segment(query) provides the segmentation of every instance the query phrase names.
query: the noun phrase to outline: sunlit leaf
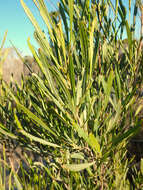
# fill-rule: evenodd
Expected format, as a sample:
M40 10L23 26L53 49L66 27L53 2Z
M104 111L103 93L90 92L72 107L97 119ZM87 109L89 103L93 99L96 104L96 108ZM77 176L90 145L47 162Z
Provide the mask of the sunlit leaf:
M76 172L83 170L90 167L91 166L95 164L95 162L92 162L90 163L76 164L67 164L63 165L63 169L64 168L68 170Z

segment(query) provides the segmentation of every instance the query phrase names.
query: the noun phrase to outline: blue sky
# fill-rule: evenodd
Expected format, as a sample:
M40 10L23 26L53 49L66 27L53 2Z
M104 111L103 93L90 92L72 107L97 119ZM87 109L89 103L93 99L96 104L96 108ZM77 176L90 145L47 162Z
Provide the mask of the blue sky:
M140 38L140 11L138 11L136 18L136 27L135 34L135 38L138 39ZM134 8L136 0L131 0L131 15L130 19L131 25L133 22L133 18ZM128 18L129 20L129 13L128 15L129 9L129 0L122 0L123 5L126 7L127 13L127 19L129 22ZM127 37L126 32L127 31L124 31L123 36L123 38L126 38ZM110 0L113 2L113 3L115 7L115 4L116 0ZM119 4L119 1L118 2Z
M27 39L29 36L31 40L30 40L32 44L34 44L37 48L36 44L37 45L34 39L33 34L34 29L31 23L25 13L22 6L21 5L20 0L1 0L0 5L0 45L4 35L4 33L7 29L8 30L7 39L5 44L5 48L6 47L12 46L11 45L9 41L11 40L16 47L25 55L30 54L30 51L27 45ZM38 20L40 24L40 26L44 29L45 26L44 25L40 19L37 9L34 5L32 0L24 0L24 1L32 11ZM57 6L57 4L58 0L46 0L48 9L49 11L54 10Z
M38 47L34 39L33 34L34 29L31 23L25 13L20 3L20 0L1 0L0 7L0 44L1 42L5 31L8 30L8 33L6 42L5 47L7 47L11 46L10 41L9 43L10 39L16 47L25 55L31 54L27 44L27 38L30 37L31 41L32 44L36 47ZM24 0L25 2L32 11L36 17L36 18L39 22L41 27L45 30L45 26L44 25L40 19L40 17L39 13L34 5L32 0ZM56 9L58 0L45 0L46 3L49 11ZM126 0L122 2L124 2L128 5L128 1ZM139 30L138 30L136 35L138 36L139 34ZM113 0L114 3L115 0Z

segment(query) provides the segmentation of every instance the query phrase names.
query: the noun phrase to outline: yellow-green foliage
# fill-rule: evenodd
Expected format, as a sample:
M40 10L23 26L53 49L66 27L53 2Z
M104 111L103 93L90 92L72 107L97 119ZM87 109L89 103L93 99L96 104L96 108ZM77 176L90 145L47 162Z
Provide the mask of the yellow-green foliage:
M32 150L42 154L46 161L45 165L41 163L34 163L43 169L46 177L42 179L42 184L39 184L39 188L58 189L131 189L133 182L136 187L141 187L142 172L137 173L130 168L130 163L127 156L127 145L130 141L131 137L138 133L141 127L141 121L137 111L135 115L134 105L136 101L138 88L142 81L143 68L142 63L142 52L137 55L138 45L135 46L133 34L129 23L126 17L126 10L121 0L118 5L114 8L110 1L92 2L88 0L83 2L71 0L61 0L58 5L58 14L49 13L44 0L40 0L34 1L48 30L48 36L43 32L34 16L23 0L20 0L24 10L35 28L34 36L40 47L37 52L34 47L30 42L30 38L26 41L40 69L41 75L34 73L28 81L23 80L21 88L17 86L16 92L3 83L3 87L8 94L9 102L16 104L13 107L5 109L4 116L7 119L1 124L2 132L12 138L12 133L17 138L19 142ZM125 49L122 42L122 29L126 29L128 44L128 48ZM120 46L124 51L125 60L120 61L119 55ZM113 9L113 20L108 13L108 7ZM25 187L24 176L19 182ZM29 177L36 186L37 179ZM128 178L128 174L132 175L133 171L136 177ZM116 22L122 20L117 28Z

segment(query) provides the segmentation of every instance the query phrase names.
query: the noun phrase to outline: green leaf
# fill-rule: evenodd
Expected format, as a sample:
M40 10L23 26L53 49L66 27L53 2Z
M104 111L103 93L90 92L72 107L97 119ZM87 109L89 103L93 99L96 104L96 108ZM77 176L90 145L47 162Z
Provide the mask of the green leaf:
M90 167L91 166L95 164L95 161L90 163L76 164L67 164L63 165L63 168L71 171L77 172L85 169Z
M34 34L35 34L36 39L42 47L44 51L44 53L45 51L47 55L51 56L56 64L57 66L58 64L56 57L53 54L52 48L51 48L48 40L45 34L41 29L38 23L28 7L26 5L23 0L20 0L21 4L23 7L25 12L29 18L35 28L35 30L36 30Z
M43 20L46 25L48 29L49 34L52 41L54 41L54 37L53 32L51 28L51 24L52 26L55 30L56 26L52 20L45 4L43 0L39 0L41 1L38 1L37 7L38 7L40 14L43 19ZM39 7L38 5L39 3Z
M25 12L31 21L33 25L37 31L43 38L46 37L42 31L40 27L35 18L28 7L26 5L23 0L20 0L21 4L23 7Z
M75 101L75 79L74 68L72 55L69 55L69 68L70 78L71 84L72 94L74 98Z
M81 153L72 153L70 156L71 158L84 160L84 155Z
M113 70L111 70L108 78L107 82L105 82L104 77L101 77L102 84L104 89L105 97L103 104L104 106L104 110L105 110L108 104L109 100L112 87L113 80L114 78L114 74Z
M60 4L59 6L59 10L61 14L61 15L64 25L67 38L67 41L69 41L69 34L68 29L68 25L67 21L64 7Z
M38 137L36 137L26 132L23 128L19 120L18 119L18 118L15 113L14 115L16 123L20 130L18 131L20 132L25 136L29 138L31 140L33 140L40 143L44 145L53 146L51 147L56 147L60 148L60 146L53 143L47 141Z
M51 130L47 125L48 124L46 124L34 114L28 109L22 105L20 103L16 102L18 107L31 119L44 128L48 131L55 136L57 136L56 133Z
M71 33L73 33L72 29L73 25L73 17L74 5L74 1L72 0L68 0L69 9L70 23L70 49L72 49L72 38L73 34Z
M128 130L125 132L123 133L125 134L119 135L112 140L112 146L117 146L120 142L124 142L122 141L132 136L133 135L137 134L139 131L141 127L141 123L139 123L143 121L141 121L137 123L136 126L133 126L135 127Z
M3 38L0 48L0 53L3 48L6 40L6 39L8 31L6 31Z
M109 96L111 92L112 84L114 77L114 73L113 68L110 72L107 82L106 95Z
M115 67L115 74L117 83L118 95L119 100L121 97L121 85L120 76L117 70L117 67Z
M95 153L99 153L100 157L101 155L101 151L100 146L97 140L93 134L94 133L90 133L88 138L88 142L89 144L95 152Z
M28 41L27 40L30 50L31 48L31 51L35 58L41 70L47 79L48 84L50 89L52 93L56 95L58 98L58 93L55 87L55 85L53 81L53 77L52 77L48 67L46 67L46 70L43 63L45 60L43 59L44 60L40 60L36 53L35 49L33 47L30 43L29 38Z
M128 41L129 47L129 58L131 62L133 55L133 48L132 37L132 33L129 26L127 19L125 23L126 23L126 28Z
M141 158L140 167L141 173L143 176L143 158Z
M124 21L126 17L127 12L125 6L123 4L122 0L119 0L119 6L120 4L119 13L122 19L122 21Z
M19 132L21 132L24 136L28 137L32 142L32 140L40 143L44 145L46 145L57 148L60 148L60 146L56 144L52 143L40 138L34 136L29 133L28 133L22 129L23 130L19 130Z
M93 77L92 76L93 62L93 57L94 57L93 53L95 53L94 50L94 33L95 27L97 23L96 22L96 17L95 17L92 22L91 30L89 36L90 34L89 42L90 46L89 47L89 53L90 67L90 77L89 78Z
M76 121L72 121L72 125L78 133L79 137L82 137L87 143L88 139L88 134L85 130L84 132L84 129L80 127L77 123L74 122Z
M5 126L0 123L0 133L2 133L2 134L14 139L17 139L17 137L9 131L8 131L6 127L5 129Z
M20 182L16 173L14 173L14 180L16 184L17 190L23 190L22 186Z
M138 115L141 110L143 110L142 107L143 109L143 104L140 104L136 110L135 115L136 117Z

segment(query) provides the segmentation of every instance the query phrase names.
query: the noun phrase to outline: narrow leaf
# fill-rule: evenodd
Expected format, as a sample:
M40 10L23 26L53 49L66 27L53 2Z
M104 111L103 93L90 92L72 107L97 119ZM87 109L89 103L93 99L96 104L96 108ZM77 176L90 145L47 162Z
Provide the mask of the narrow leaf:
M36 137L26 132L21 125L21 124L16 115L15 113L14 115L16 123L20 130L18 131L20 132L31 140L33 140L42 144L54 147L58 147L59 149L60 146L55 144L42 139L38 137Z
M77 172L85 169L90 167L90 166L94 165L95 162L93 162L89 163L77 164L67 164L63 165L63 168L71 171Z

